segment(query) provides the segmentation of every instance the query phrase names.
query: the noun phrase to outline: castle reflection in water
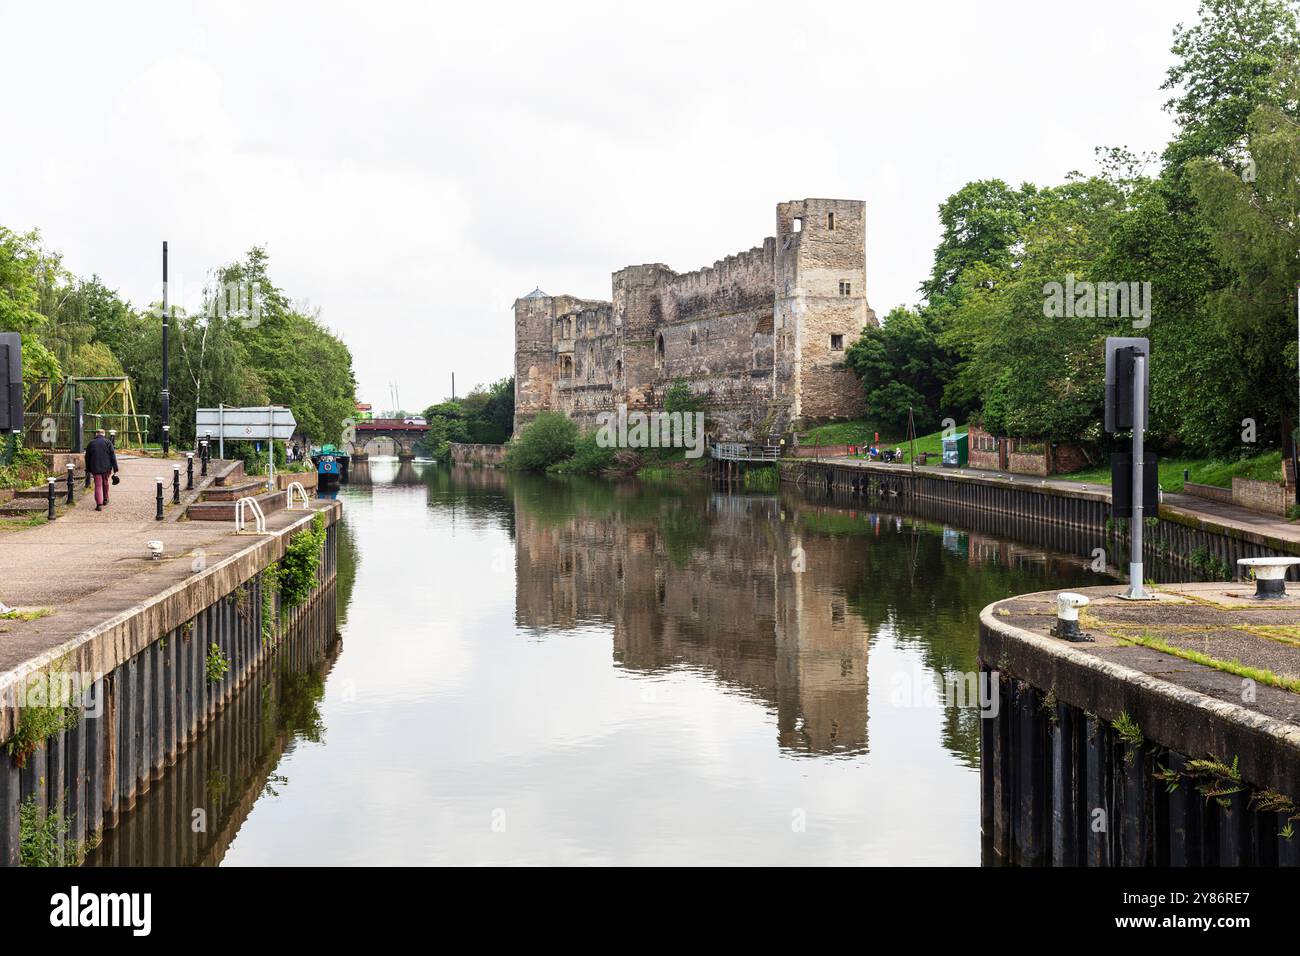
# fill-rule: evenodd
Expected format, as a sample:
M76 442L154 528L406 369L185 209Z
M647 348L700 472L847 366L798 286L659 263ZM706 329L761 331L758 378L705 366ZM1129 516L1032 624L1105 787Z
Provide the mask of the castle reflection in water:
M482 487L498 486L512 515L515 540L516 624L542 634L589 625L612 625L615 663L643 675L689 667L774 707L779 747L790 753L833 754L866 752L868 745L868 654L875 635L883 629L894 642L920 650L926 680L942 688L943 675L974 671L979 608L1005 594L1026 590L1032 579L1084 574L1084 563L1035 544L1014 544L978 530L980 515L962 515L971 530L960 530L932 516L898 510L924 504L894 501L872 504L810 498L792 490L779 495L740 495L715 491L514 479L490 470L459 469L452 480ZM944 744L971 766L977 759L977 715L969 708L944 708ZM1053 541L1054 546L1087 555L1087 542ZM888 703L891 687L878 693Z
M684 666L703 668L719 680L776 706L781 747L819 752L863 750L867 743L867 662L869 631L862 617L847 612L846 587L856 567L853 539L825 539L812 546L792 523L782 520L778 499L711 494L702 501L660 499L653 515L631 507L554 523L526 506L516 508L517 624L534 629L568 629L586 622L612 622L615 661L643 673Z

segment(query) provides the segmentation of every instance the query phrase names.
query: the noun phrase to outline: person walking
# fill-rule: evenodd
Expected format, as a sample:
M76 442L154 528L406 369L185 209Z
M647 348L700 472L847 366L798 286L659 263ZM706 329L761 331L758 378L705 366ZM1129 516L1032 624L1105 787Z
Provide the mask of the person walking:
M87 446L85 452L85 470L93 479L96 504L95 511L101 511L109 502L110 477L115 477L119 469L114 449L105 436L105 432L102 428L96 430L95 436Z

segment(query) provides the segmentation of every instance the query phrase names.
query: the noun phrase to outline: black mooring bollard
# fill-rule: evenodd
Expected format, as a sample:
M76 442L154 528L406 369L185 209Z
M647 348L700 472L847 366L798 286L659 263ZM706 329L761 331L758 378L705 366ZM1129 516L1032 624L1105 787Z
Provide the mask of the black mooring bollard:
M69 462L66 466L67 503L70 505L74 504L74 475L75 465Z
M180 504L180 468L179 464L173 464L173 504Z
M47 517L51 521L55 519L55 488L56 480L53 476L47 479L48 510Z
M209 446L207 441L201 442L201 476L206 477L208 473Z
M163 479L159 476L156 480L156 520L162 521L164 517L164 502Z
M186 491L193 490L194 484L193 463L194 453L186 453L186 461L187 480Z

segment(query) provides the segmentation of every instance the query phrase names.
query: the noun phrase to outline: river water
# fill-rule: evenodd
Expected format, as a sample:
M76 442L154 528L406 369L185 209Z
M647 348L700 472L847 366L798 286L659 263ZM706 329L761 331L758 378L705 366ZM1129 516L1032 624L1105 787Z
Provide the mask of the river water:
M977 668L978 613L987 603L1019 592L1102 583L1086 561L1036 544L1033 527L1011 529L1001 517L928 513L898 498L868 503L817 498L795 491L761 495L655 485L538 478L376 460L341 491L345 510L335 602L315 625L330 646L295 652L254 680L198 746L107 837L91 863L258 864L979 864L978 690L967 681Z

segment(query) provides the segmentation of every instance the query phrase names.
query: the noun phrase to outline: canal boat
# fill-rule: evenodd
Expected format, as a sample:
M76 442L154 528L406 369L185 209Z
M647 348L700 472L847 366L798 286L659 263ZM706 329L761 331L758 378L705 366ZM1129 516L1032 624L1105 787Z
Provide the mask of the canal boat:
M312 452L311 458L317 469L318 477L318 487L321 492L337 491L340 484L347 481L350 461L348 453L331 444L326 444Z

